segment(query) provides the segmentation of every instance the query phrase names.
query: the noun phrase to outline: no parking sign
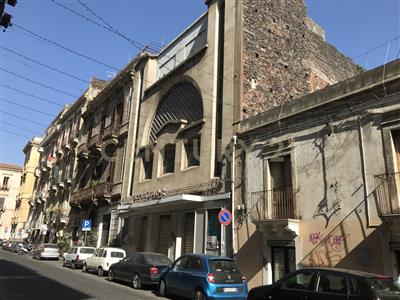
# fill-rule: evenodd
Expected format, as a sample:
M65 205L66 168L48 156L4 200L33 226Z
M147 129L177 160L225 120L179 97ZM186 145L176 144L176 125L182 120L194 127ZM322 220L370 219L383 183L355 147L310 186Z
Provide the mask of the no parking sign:
M232 222L232 215L230 211L225 209L224 209L220 211L218 215L219 222L223 225L227 226L228 225Z

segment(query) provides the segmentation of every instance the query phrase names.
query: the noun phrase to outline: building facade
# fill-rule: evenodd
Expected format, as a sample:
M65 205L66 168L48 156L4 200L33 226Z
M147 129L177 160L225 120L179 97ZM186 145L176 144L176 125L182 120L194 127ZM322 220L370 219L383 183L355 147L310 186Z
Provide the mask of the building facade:
M242 198L235 204L240 207L237 229L239 250L237 258L249 279L257 285L272 283L290 271L307 266L322 266L347 268L395 276L400 273L398 218L400 203L398 186L400 154L399 141L400 117L400 59L393 62L306 96L260 115L243 121L240 126L239 143L241 154L241 167L237 179L240 183ZM249 261L248 257L256 258Z
M118 209L122 225L120 236L123 246L132 250L156 251L167 255L172 259L191 252L231 255L237 251L231 226L222 226L218 220L218 213L223 208L232 209L232 190L235 189L234 197L240 197L239 186L232 179L232 166L229 159L233 137L241 120L284 103L288 103L303 95L358 74L362 70L324 41L324 31L307 16L304 2L275 1L216 1L206 1L207 11L160 52L139 65L145 64L140 72L140 85L137 101L138 106L131 106L131 125L128 134L122 203Z
M18 194L20 193L20 187L22 172L23 170L21 166L9 164L1 163L0 166L0 179L1 183L0 190L0 239L9 239L11 236L11 231L15 209L17 201Z
M38 166L40 154L39 151L40 143L42 139L39 137L35 137L27 143L23 150L25 157L24 165L21 180L20 192L17 197L14 216L12 222L11 235L15 238L27 238L28 236L27 228L26 227L29 213L30 203L33 203L33 197L35 181L36 177L35 176L36 167Z

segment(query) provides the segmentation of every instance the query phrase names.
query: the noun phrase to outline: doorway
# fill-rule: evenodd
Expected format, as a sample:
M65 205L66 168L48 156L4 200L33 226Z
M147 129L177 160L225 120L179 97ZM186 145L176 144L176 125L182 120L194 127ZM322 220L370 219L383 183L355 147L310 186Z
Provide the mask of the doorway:
M273 282L275 282L287 274L296 270L296 266L295 247L282 247L274 246L271 247L272 259L272 268Z

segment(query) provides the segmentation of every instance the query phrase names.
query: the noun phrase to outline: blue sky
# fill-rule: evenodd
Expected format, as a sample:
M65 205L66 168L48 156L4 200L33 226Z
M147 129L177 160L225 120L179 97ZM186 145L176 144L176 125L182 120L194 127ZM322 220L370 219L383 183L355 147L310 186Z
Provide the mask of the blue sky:
M34 1L20 0L15 8L7 6L6 11L12 14L14 26L0 33L0 64L0 98L0 118L0 162L23 164L24 157L22 150L29 137L42 134L46 126L58 114L62 105L73 102L87 87L87 82L92 76L108 80L115 68L120 69L137 53L137 49L125 40L90 23L67 11L49 0ZM372 1L366 0L355 1L347 0L307 0L308 14L326 30L328 42L334 45L341 51L351 57L359 57L356 62L369 69L395 59L399 54L399 39L389 42L400 34L400 0L387 1L383 0ZM83 1L86 5L128 37L143 44L154 42L164 44L171 40L207 9L203 0L120 0ZM21 28L25 28L78 52L102 62L110 67L103 66L74 55L32 36ZM83 80L77 80L47 69L18 56L15 52L45 63ZM92 19L97 19L75 0L59 0L60 3ZM36 84L9 73L9 71L58 90L58 92ZM54 104L22 94L14 89L42 97ZM38 111L28 110L18 105L28 106Z

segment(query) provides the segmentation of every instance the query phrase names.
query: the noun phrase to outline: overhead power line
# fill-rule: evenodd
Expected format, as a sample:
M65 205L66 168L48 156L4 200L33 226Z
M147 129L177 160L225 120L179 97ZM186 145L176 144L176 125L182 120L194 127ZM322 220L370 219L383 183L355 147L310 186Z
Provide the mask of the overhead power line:
M86 83L91 83L87 80L83 79L71 74L54 67L50 66L39 61L29 57L9 48L2 46L0 46L3 50L7 51L32 62L41 66L49 69L53 71L57 72L61 74L77 80Z
M6 88L14 91L27 96L38 99L39 100L52 104L60 107L64 107L65 106L61 104L56 102L39 96L29 93L26 92L16 88L14 88L5 84L0 84L0 86L2 86Z
M13 135L24 138L24 139L28 139L28 140L32 137L28 137L28 136L13 132L3 128L0 128L0 131Z
M100 61L96 59L71 49L59 43L46 38L32 31L14 23L13 22L13 26L23 31L28 33L37 38L40 40L45 41L51 44L64 50L79 56L88 60L96 63L105 67L118 71L119 69L107 64Z
M49 127L47 126L49 125L45 124L39 122L24 118L18 115L13 114L8 112L6 112L2 110L0 110L0 113L2 113L9 116L14 117L18 119L26 121L31 123L34 124L45 127L45 128Z
M18 74L4 68L0 67L0 71L1 70L16 77L23 79L27 81L38 85L51 90L76 98L78 98L78 96L74 95L62 90L57 89L47 85L33 80Z
M26 106L4 98L0 98L1 101L8 103L12 105L20 107L24 109L25 109L38 113L54 118L55 116L46 112L42 111Z
M29 132L30 132L36 135L40 135L42 134L36 131L32 130L22 127L18 126L8 122L1 120L0 123L8 126L13 127L17 129L23 130Z

